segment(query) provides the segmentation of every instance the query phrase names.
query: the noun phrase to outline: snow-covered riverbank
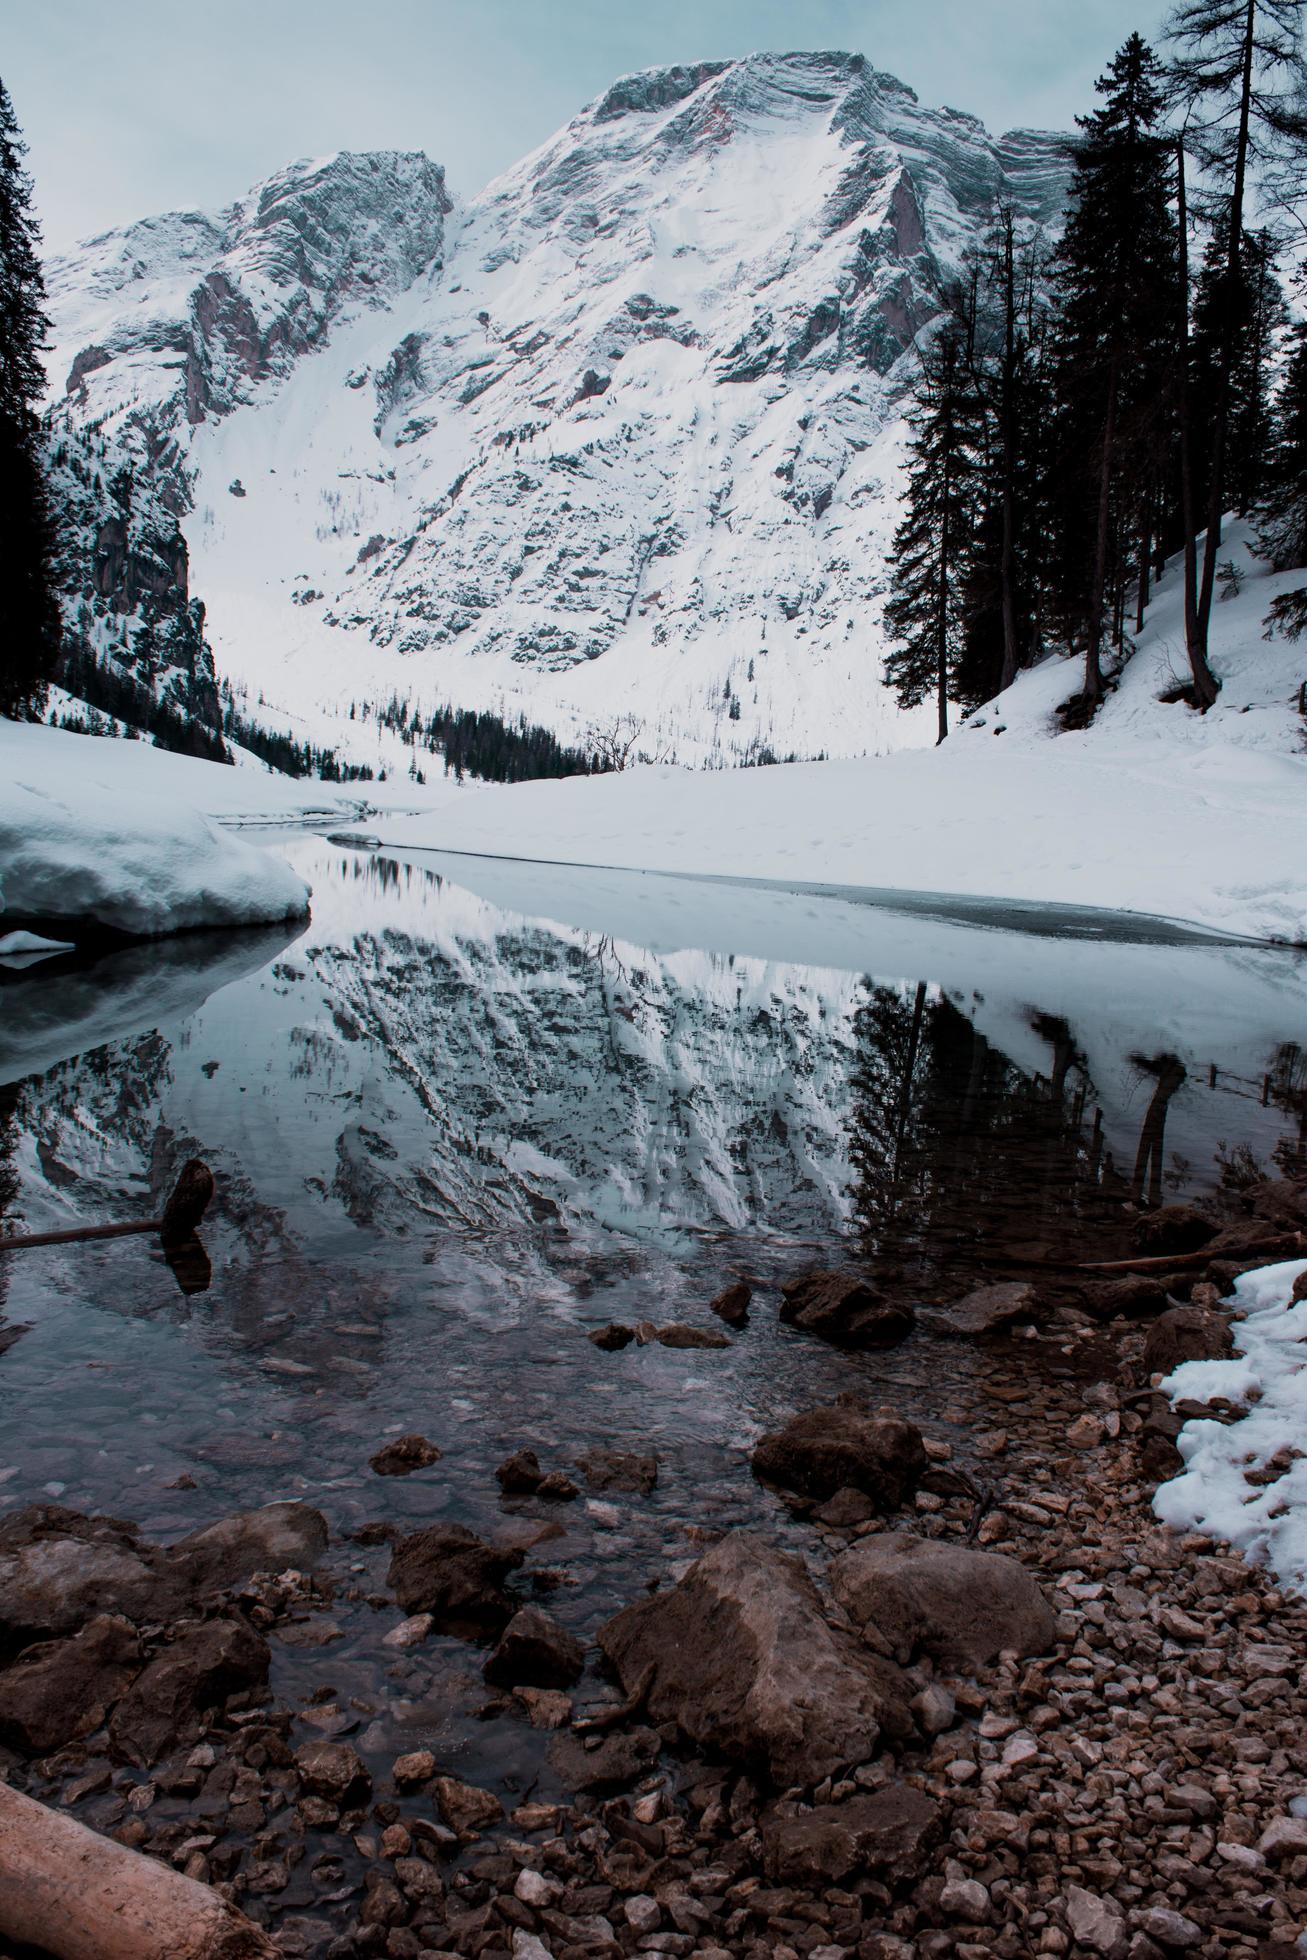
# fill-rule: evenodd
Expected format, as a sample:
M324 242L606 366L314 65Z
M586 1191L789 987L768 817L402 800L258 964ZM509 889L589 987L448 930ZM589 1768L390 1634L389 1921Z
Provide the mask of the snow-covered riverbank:
M110 932L146 938L189 928L268 924L305 915L310 889L288 864L232 831L262 825L339 825L382 810L429 810L459 793L454 784L372 783L336 784L277 775L256 764L233 767L166 752L141 741L97 737L0 719L0 919L7 933L17 921L28 927L58 921L61 936Z
M1224 745L1178 751L1158 740L1123 743L1104 755L1068 736L1027 750L963 740L942 749L877 758L708 773L664 767L485 790L427 815L370 825L382 844L591 865L1098 907L1149 914L1262 940L1307 941L1307 759Z
M308 911L309 889L285 862L218 828L204 810L205 790L238 795L248 773L161 752L143 743L92 738L32 725L0 722L0 919L31 924L58 920L61 933L102 930L148 937L190 927L266 923L297 917ZM282 779L267 777L261 795L277 803Z

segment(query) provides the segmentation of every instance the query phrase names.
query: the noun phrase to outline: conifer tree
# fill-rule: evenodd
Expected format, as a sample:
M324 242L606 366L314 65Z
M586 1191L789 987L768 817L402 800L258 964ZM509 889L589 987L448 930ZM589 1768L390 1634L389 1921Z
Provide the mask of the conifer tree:
M39 255L40 232L31 208L31 183L22 165L25 152L10 98L0 80L0 531L5 543L5 574L0 583L0 713L15 715L39 708L60 649L60 617L53 572L55 537L42 463L39 406L46 385L39 357L47 332Z
M1003 207L967 282L952 295L952 311L961 331L980 424L974 531L965 595L965 647L958 666L956 692L959 699L973 706L1007 688L1032 657L1037 640L1038 538L1043 493L1042 444L1048 404L1041 362L1044 321L1035 242L1019 250L1014 213Z
M1204 200L1218 243L1218 272L1209 285L1207 330L1213 347L1203 456L1205 539L1200 576L1192 533L1200 509L1195 478L1200 460L1192 429L1186 430L1186 637L1197 706L1205 709L1215 699L1218 685L1207 660L1211 608L1230 470L1230 433L1235 410L1235 374L1249 309L1246 212L1254 172L1270 186L1278 177L1281 197L1292 202L1303 196L1303 162L1307 155L1307 80L1302 47L1303 0L1187 0L1171 15L1167 33L1173 52L1168 73L1173 112L1182 126L1181 172L1186 145L1203 173Z
M1104 691L1102 660L1110 572L1123 557L1120 531L1137 510L1142 487L1163 440L1175 317L1176 244L1169 207L1170 145L1156 131L1163 107L1159 67L1149 47L1134 33L1097 84L1104 106L1080 120L1068 224L1054 259L1056 299L1052 332L1057 415L1052 463L1055 487L1056 575L1064 626L1085 647L1084 708L1091 713Z
M909 419L911 428L905 513L895 536L891 595L885 610L886 627L896 644L885 664L885 678L902 706L916 706L935 695L939 742L948 735L948 701L954 690L965 634L964 594L972 535L976 463L977 416L961 337L954 323L948 323L923 353L921 378Z
M1291 348L1274 414L1274 439L1264 497L1257 513L1257 545L1277 571L1307 566L1307 323L1299 323L1294 330Z

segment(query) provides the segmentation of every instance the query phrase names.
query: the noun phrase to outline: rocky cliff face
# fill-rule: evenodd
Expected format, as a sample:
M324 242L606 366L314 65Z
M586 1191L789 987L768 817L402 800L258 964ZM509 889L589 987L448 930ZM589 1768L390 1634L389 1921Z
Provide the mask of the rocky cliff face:
M65 681L100 707L140 722L139 690L211 735L220 725L219 695L203 607L188 591L188 544L180 525L193 505L192 435L197 427L275 389L301 358L323 343L342 316L384 307L420 273L439 266L448 199L441 170L422 155L341 156L292 165L220 215L170 214L97 238L53 266L49 283L57 338L49 363L55 399L49 415L53 472L65 518L64 580L70 631Z
M442 172L422 157L343 157L290 169L217 218L173 215L97 240L59 265L51 282L67 389L56 423L108 430L183 523L223 670L318 740L365 744L369 725L349 704L520 708L569 735L631 715L648 750L707 761L889 746L912 734L884 697L879 612L897 476L899 413L915 336L939 308L941 287L1004 201L1030 226L1055 223L1066 181L1058 139L1028 132L994 140L969 116L932 109L856 55L797 54L656 70L620 80L547 144L451 217Z

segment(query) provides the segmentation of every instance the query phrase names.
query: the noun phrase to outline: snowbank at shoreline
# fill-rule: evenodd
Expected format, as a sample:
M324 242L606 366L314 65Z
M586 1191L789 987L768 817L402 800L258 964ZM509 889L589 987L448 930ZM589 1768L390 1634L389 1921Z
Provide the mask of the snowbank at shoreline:
M267 924L297 918L308 912L309 887L284 861L217 828L200 806L205 780L197 771L234 776L238 772L163 753L143 743L81 736L36 725L0 722L0 921L59 921L63 928L102 929L148 938L192 927Z
M645 870L1105 908L1185 921L1210 930L1266 940L1307 943L1307 758L1217 744L1185 750L1144 738L1099 750L1066 737L1027 749L971 741L886 757L716 772L647 767L616 774L480 790L429 814L370 824L381 844Z
M1269 1565L1280 1581L1307 1594L1307 1459L1299 1455L1307 1411L1307 1300L1290 1301L1294 1281L1307 1270L1307 1261L1299 1259L1248 1271L1237 1281L1233 1300L1247 1317L1231 1328L1239 1352L1234 1359L1187 1362L1162 1384L1172 1399L1222 1397L1245 1403L1255 1391L1259 1398L1246 1415L1232 1423L1196 1419L1185 1424L1178 1440L1185 1471L1157 1489L1153 1508L1160 1519L1175 1528L1195 1530L1227 1542L1254 1562ZM1249 1483L1246 1473L1263 1467L1282 1452L1292 1457L1284 1473L1261 1486Z

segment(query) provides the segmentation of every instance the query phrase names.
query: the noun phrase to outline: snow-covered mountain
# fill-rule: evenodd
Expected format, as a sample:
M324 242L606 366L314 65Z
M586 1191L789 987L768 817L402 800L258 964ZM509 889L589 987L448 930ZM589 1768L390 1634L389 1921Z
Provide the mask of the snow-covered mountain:
M174 213L92 241L53 268L55 439L125 451L149 522L164 541L183 534L182 566L205 601L217 664L257 720L369 760L378 752L376 709L396 698L417 714L446 701L531 717L570 737L628 715L648 752L701 761L893 747L926 732L893 708L882 685L879 618L902 432L899 413L915 335L938 309L941 287L1004 203L1029 224L1055 224L1067 180L1060 138L1024 131L995 140L969 115L923 108L912 91L854 55L805 52L650 71L620 80L553 139L462 208L451 206L441 170L422 156L342 156L293 166L218 217ZM90 612L131 611L126 589L97 574L104 546L90 553Z

